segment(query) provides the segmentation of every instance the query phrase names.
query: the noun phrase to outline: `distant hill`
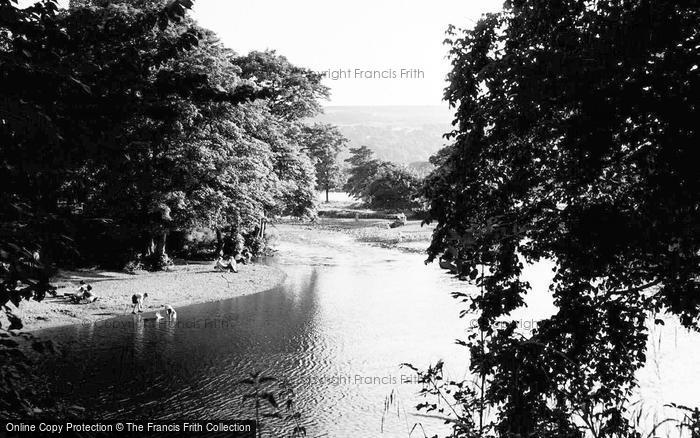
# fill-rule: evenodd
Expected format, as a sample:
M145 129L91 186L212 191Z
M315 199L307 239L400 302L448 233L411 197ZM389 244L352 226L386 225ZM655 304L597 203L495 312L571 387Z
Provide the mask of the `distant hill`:
M450 131L452 116L446 107L440 106L331 106L325 108L325 114L318 116L315 120L320 122L333 124L339 127L342 133L349 139L351 147L367 146L375 152L378 158L406 165L419 162L427 162L428 158L445 144L443 134Z

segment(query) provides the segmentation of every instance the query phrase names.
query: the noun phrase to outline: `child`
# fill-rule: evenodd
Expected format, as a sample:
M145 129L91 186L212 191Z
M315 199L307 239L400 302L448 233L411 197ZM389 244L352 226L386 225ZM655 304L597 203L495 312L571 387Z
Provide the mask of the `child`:
M218 259L215 265L215 270L231 271L235 273L238 272L235 259L230 255L226 260L221 257Z
M83 280L81 280L80 285L76 292L70 295L71 301L74 303L80 303L84 301L82 300L87 300L87 302L92 302L96 300L96 298L92 292L92 286L88 284Z
M96 296L91 292L92 288L90 285L88 285L80 300L80 303L85 304L92 303L96 301L97 301L98 297Z
M167 304L168 305L165 305L166 314L167 314L169 319L175 319L177 316L177 314L175 310L171 305Z
M241 253L241 258L239 262L244 264L245 265L249 264L252 260L252 254L248 248L244 248L242 252Z
M148 296L147 292L142 295L139 293L137 293L132 296L132 300L133 306L132 314L136 314L138 309L139 314L143 312L143 303L144 301Z

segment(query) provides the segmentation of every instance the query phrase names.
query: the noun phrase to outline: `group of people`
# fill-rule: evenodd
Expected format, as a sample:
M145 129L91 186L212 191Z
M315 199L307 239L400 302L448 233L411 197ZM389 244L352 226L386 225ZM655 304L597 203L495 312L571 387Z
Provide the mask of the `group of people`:
M93 289L91 285L86 283L84 280L81 280L78 288L75 292L70 294L66 294L74 304L87 304L95 302L98 298L92 291Z
M87 304L97 301L98 297L92 292L93 288L90 284L88 284L83 280L81 280L78 289L72 293L66 293L65 296L68 296L72 303L79 304ZM132 295L132 314L141 313L143 312L143 306L145 301L148 297L148 293L136 293ZM165 312L169 319L175 318L177 314L175 310L171 305L168 304L164 306ZM157 319L161 319L160 313L156 312Z
M219 257L215 264L214 269L217 270L232 272L237 273L238 271L238 264L249 264L252 260L252 254L248 248L244 248L242 251L233 255L224 256L223 254Z
M229 255L225 257L222 253L214 265L215 270L227 271L237 273L238 271L237 264L249 264L252 260L252 254L248 248L243 248L243 250L233 255ZM92 291L92 286L81 279L78 289L73 293L68 293L65 295L70 297L71 302L78 304L85 304L95 302L98 298ZM136 293L132 295L132 314L142 313L145 300L148 298L148 293ZM177 314L174 308L170 305L165 305L164 310L169 319L175 318ZM155 318L159 319L163 318L158 311Z
M141 313L143 312L143 306L145 301L148 297L148 293L136 293L132 295L132 306L133 304L132 314ZM173 319L177 317L177 313L173 307L169 304L165 304L164 307L165 312L169 319ZM156 312L156 319L161 319L163 318L160 312Z

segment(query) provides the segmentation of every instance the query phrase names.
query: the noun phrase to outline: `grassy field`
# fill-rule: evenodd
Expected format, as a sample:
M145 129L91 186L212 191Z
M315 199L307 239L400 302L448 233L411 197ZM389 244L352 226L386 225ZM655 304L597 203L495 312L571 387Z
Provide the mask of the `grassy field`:
M394 228L389 228L389 224L393 221L386 219L363 219L319 218L314 222L313 226L319 229L337 232L342 232L352 236L358 241L373 244L384 247L397 249L409 252L424 253L429 245L434 226L421 226L421 221L408 221L405 226Z
M429 246L434 226L430 225L422 225L420 220L410 220L403 226L391 229L388 225L394 221L390 218L393 214L381 211L364 208L359 201L349 196L345 193L331 192L328 203L325 202L325 194L319 192L319 217L311 224L306 224L317 229L348 234L358 241L389 248L393 248L414 253L424 253Z

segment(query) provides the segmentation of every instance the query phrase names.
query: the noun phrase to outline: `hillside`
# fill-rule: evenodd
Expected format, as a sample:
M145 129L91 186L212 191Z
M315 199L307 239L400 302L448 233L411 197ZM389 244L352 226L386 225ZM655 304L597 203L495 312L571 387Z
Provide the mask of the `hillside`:
M314 120L337 125L349 140L351 147L368 146L381 159L403 164L427 161L429 157L444 145L446 141L441 137L450 130L452 116L446 107L440 106L331 106L325 108L325 113Z

